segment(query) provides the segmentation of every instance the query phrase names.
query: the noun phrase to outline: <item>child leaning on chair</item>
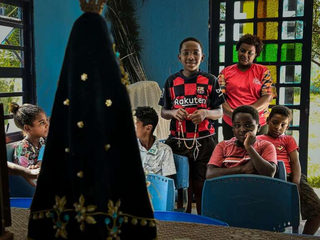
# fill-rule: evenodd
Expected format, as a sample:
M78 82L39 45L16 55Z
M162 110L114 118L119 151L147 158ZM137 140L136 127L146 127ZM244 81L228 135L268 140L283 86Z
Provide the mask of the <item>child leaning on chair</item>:
M283 135L289 127L292 116L291 110L284 106L274 106L267 120L268 127L268 131L266 135L255 136L259 128L259 122L258 113L253 107L245 105L237 108L232 114L233 130L235 137L229 140L220 142L216 147L208 164L207 171L207 179L224 175L233 174L245 174L256 173L268 176L273 176L275 172L277 160L284 161L288 175L287 180L294 183L299 187L302 220L307 220L304 227L303 234L315 234L320 225L320 199L309 184L305 175L301 174L301 170L298 155L298 147L293 137L288 135Z

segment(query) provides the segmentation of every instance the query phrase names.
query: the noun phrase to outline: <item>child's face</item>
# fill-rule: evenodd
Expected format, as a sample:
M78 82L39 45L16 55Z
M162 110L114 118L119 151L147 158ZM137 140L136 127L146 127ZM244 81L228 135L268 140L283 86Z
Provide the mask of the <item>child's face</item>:
M203 61L204 57L201 47L199 43L194 41L186 41L188 42L183 43L181 50L181 51L178 56L179 61L181 62L184 68L184 74L188 77L195 73L199 72L199 66L202 61Z
M245 141L247 132L253 132L255 136L257 132L259 127L255 119L253 119L252 115L248 113L242 113L240 112L236 114L236 115L233 122L233 131L235 136L239 141L243 143Z
M35 120L33 122L32 126L29 126L25 127L25 130L29 136L36 137L47 137L49 128L49 124L48 119L45 113L43 112L42 112L37 115Z
M148 133L149 131L147 130L151 127L148 125L143 126L143 122L138 119L137 119L135 123L135 127L137 138L140 138L138 139L145 137Z
M267 121L268 127L268 135L272 136L272 137L276 138L283 134L289 127L289 118L280 114L274 114L270 120L268 117Z

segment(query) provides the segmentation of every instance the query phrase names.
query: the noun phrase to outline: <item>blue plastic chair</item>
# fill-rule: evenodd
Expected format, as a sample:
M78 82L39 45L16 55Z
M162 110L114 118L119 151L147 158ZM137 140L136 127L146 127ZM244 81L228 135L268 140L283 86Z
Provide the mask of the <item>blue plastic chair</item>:
M287 175L285 165L283 161L279 161L278 159L278 168L276 173L275 174L274 178L280 179L284 181L287 181Z
M215 225L224 226L229 226L227 223L211 218L194 214L178 212L157 211L156 212L155 210L154 215L155 219L165 221L185 222L198 223Z
M285 228L293 226L293 232L298 234L298 229L300 222L300 206L298 189L295 184L277 179L263 176L247 174L245 175L230 175L206 180L204 184L202 199L202 215L226 222L231 226L237 227L259 229L273 231L281 231Z
M10 197L33 197L35 191L35 187L32 187L23 177L19 176L9 176L9 183ZM11 143L6 145L7 151L7 161L12 162L13 154L16 143Z
M149 194L151 195L151 199L153 207L155 211L173 211L174 209L175 202L174 193L174 181L170 178L155 174L147 174L147 181L151 182L150 183L148 187Z
M177 192L177 196L176 198L178 203L178 207L177 211L185 211L187 206L188 199L187 198L187 189L189 186L189 165L188 158L185 156L174 154L173 155L176 169L177 173L173 176L174 181Z
M32 198L10 198L10 207L23 208L30 208L32 202Z

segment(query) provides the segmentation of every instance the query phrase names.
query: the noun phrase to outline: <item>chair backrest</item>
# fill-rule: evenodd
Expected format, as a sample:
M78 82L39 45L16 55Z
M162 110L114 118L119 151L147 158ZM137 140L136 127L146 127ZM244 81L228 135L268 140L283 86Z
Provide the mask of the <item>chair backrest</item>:
M155 211L154 214L155 219L165 221L185 222L198 223L214 225L225 226L229 226L227 223L211 218L194 214L179 212L159 211Z
M275 231L279 231L290 226L297 228L300 223L300 206L298 189L295 184L272 178L263 176L246 174L247 175L230 175L206 180L204 184L202 199L202 215L214 218L228 223L230 226Z
M287 181L287 175L285 165L283 161L279 161L278 159L278 168L276 173L275 174L274 178L277 178L282 180Z
M9 183L10 197L33 197L35 191L35 187L32 187L23 177L19 176L9 176ZM6 145L7 151L7 161L8 161L12 162L13 158L13 154L16 143L11 143Z
M188 159L186 156L176 155L178 154L173 154L176 170L177 173L173 176L173 177L175 184L176 189L181 189L190 187L189 186L189 164Z
M155 174L147 174L147 179L150 183L148 190L151 197L152 204L155 211L173 211L174 209L175 200L174 189L174 181L170 178Z

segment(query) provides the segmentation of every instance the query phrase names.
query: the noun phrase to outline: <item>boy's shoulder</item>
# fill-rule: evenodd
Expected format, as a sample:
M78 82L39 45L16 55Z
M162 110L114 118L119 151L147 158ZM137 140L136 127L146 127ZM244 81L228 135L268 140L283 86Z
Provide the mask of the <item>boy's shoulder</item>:
M214 75L210 73L203 71L199 71L199 74L197 74L205 77L209 79L216 80L217 80L217 77Z
M179 72L177 72L173 74L168 77L166 81L169 82L167 81L172 81L177 78L180 77L181 77L181 73Z

